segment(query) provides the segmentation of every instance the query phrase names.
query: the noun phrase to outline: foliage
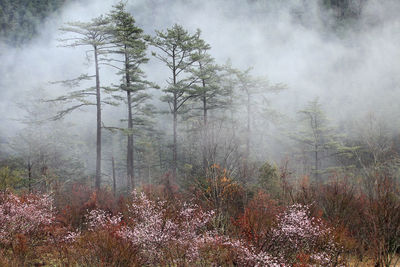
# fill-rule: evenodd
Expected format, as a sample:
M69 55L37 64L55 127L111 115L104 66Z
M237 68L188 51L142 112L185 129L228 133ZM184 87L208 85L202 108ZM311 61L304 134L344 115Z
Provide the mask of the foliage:
M125 130L128 137L127 144L127 185L128 191L135 186L134 171L134 152L135 148L134 141L134 132L142 132L151 127L152 125L150 118L153 112L153 106L147 103L151 96L145 91L151 87L158 87L144 79L145 75L140 66L146 63L150 60L146 57L147 43L144 41L143 30L135 25L135 21L132 15L127 12L125 4L121 2L115 5L109 16L111 23L111 39L110 41L112 45L109 51L115 56L109 59L106 64L113 67L118 70L118 74L121 75L121 83L117 88L126 93L126 98L114 96L114 97L122 99L126 102L128 110L128 124Z
M312 166L308 166L315 182L321 182L322 174L326 173L327 165L327 159L338 153L339 147L338 136L330 125L325 113L322 109L322 105L317 97L312 101L308 102L304 109L300 110L299 114L301 118L302 126L297 132L290 137L300 144L302 152L300 154L306 157L312 162ZM343 147L342 150L346 150ZM307 162L307 159L303 160Z
M94 192L91 188L84 184L79 183L75 183L64 191L62 190L57 193L55 197L55 203L59 211L57 218L59 222L74 229L81 227L85 220L85 216L88 211L101 208L102 210L113 211L117 209L117 204L110 191L104 190L96 191Z
M25 0L5 0L0 2L0 39L10 45L23 45L33 38L38 32L39 28L46 18L50 16L60 9L67 0L39 0L35 1Z
M298 162L287 162L280 168L265 161L285 154L264 143L282 129L271 127L270 131L260 131L259 126L265 126L273 108L266 94L284 89L282 84L271 85L265 78L252 76L251 69L233 69L230 64L220 66L206 41L200 38L200 30L192 32L177 24L164 31L156 31L153 37L148 36L138 27L126 4L120 2L105 16L101 15L87 22L71 22L60 29L65 33L62 46L87 48L94 58L93 75L83 74L76 78L59 82L72 90L43 104L40 90L34 90L35 98L26 99L20 106L27 114L22 121L25 126L13 139L0 136L1 149L0 176L0 265L21 266L341 266L349 264L349 258L357 258L362 264L368 261L380 267L397 265L400 251L400 230L399 139L396 132L371 116L350 136L341 136L332 128L320 102L316 99L299 111L299 118L291 125L292 137L299 145ZM29 40L46 17L63 4L65 0L45 1L5 0L0 3L0 42L18 45ZM75 136L66 134L71 126L62 121L49 122L49 114L58 112L54 120L87 106L97 106L96 178L94 191L91 177L82 178L85 161L76 156L77 145ZM159 87L146 79L144 65L148 60L147 45L152 45L156 50L153 54L169 72L164 83L162 100L172 113L173 142L167 142L164 116L155 124L153 107L148 104L151 96L148 89ZM328 7L329 13L317 9L319 15L329 15L329 26L335 27L351 18L360 17L365 0L320 0L317 7ZM111 148L113 182L119 190L112 191L100 186L101 176L108 177L107 169L100 166L106 162L102 142ZM119 127L125 121L104 107L105 103L116 107L121 101L127 104L127 126ZM115 77L107 75L100 85L100 66L113 67L118 70ZM117 127L105 127L101 113L107 111L115 124L119 120ZM110 89L101 85L117 77L121 81ZM101 135L104 128L120 130L118 135ZM295 6L290 17L302 19ZM134 186L143 192L128 194ZM338 23L331 23L332 15L338 17ZM103 99L103 91L113 95ZM179 118L186 122L178 127ZM2 151L7 147L13 151Z
M278 205L276 201L261 191L248 202L243 211L232 221L228 229L221 229L217 210L211 209L213 202L202 203L203 207L183 201L184 197L177 192L169 192L176 197L160 200L156 195L164 195L163 190L146 189L152 193L151 198L142 193L133 192L130 198L117 200L113 199L110 192L94 192L82 185L75 185L69 197L56 190L56 206L48 195L32 194L18 196L9 192L2 193L0 199L0 253L4 254L3 264L32 264L37 261L43 264L57 264L62 262L71 265L135 266L139 265L222 266L344 266L349 256L359 251L358 246L368 246L362 257L369 256L376 259L377 267L395 263L395 252L398 247L399 203L393 181L381 175L374 196L358 195L348 185L333 182L320 188L309 197L314 200L313 205L295 204L286 207ZM223 215L236 214L228 209ZM357 209L357 214L346 208ZM317 207L323 208L321 213Z
M206 179L198 179L193 189L195 195L201 202L203 206L212 208L216 213L216 217L214 223L222 232L226 231L229 226L231 216L234 218L240 213L243 206L244 196L244 188L236 181L231 178L227 170L215 164L208 169Z
M267 162L260 167L259 171L258 182L258 186L270 194L273 198L278 199L282 194L282 186L281 184L279 171L277 167L272 165Z
M0 168L0 190L4 192L8 189L11 190L15 189L20 188L22 184L24 181L22 177L22 171L10 169L10 167L6 166Z
M201 59L201 54L197 51L205 51L211 48L204 40L200 38L201 31L199 29L192 35L180 25L176 24L165 31L156 31L156 36L147 38L150 42L152 46L156 47L160 51L159 53L153 52L152 54L164 64L172 72L167 81L168 86L163 90L165 93L162 100L168 103L170 111L173 116L173 148L172 175L175 180L176 176L178 155L177 146L177 137L178 113L185 107L185 103L190 99L197 96L193 86L197 81L198 77L187 74L192 70L192 66Z
M252 244L257 248L261 248L264 244L266 238L272 229L272 228L276 226L278 214L282 211L282 207L278 206L277 202L274 200L267 194L261 191L260 190L246 206L243 213L239 215L237 219L234 222L238 229L238 234L243 238Z

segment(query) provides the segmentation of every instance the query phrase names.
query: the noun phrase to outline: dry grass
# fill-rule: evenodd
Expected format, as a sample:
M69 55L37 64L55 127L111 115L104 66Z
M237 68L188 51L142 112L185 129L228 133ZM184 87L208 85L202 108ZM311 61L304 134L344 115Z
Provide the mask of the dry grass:
M351 258L348 264L348 267L373 267L375 266L375 262L372 260L365 259L364 261L360 261L357 259L353 258L352 260ZM392 260L393 263L389 266L394 267L400 267L400 256L399 256Z

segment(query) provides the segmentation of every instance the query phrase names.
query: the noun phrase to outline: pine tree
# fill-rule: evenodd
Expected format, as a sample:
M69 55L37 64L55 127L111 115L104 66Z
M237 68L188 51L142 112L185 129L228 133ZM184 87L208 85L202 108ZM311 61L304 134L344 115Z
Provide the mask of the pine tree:
M257 109L257 105L260 104L259 100L262 99L264 94L272 92L278 92L286 88L281 84L271 84L266 78L262 77L255 77L251 75L251 68L244 71L236 70L235 72L237 81L236 81L239 95L241 94L240 98L243 103L245 107L245 119L246 123L245 134L245 142L244 165L244 178L247 179L248 177L248 165L250 157L251 151L252 122Z
M173 27L164 31L156 31L156 36L149 39L152 45L159 49L161 53L153 53L153 55L164 63L171 70L171 75L167 81L168 85L166 89L163 90L166 94L163 100L169 104L170 110L173 116L173 158L172 175L174 179L176 178L178 154L177 149L177 137L178 113L180 110L188 100L196 96L192 86L199 79L187 74L191 68L199 59L198 50L206 50L210 48L200 37L200 30L198 30L193 34L189 34L182 26L175 24Z
M231 88L224 85L229 75L229 68L216 64L214 59L208 53L208 48L206 49L199 49L198 53L199 57L198 61L195 67L192 68L192 72L198 81L193 87L195 90L197 95L196 100L201 103L200 107L202 119L202 132L203 146L202 150L203 164L203 169L206 170L210 164L206 151L210 149L210 143L208 139L209 131L209 112L213 110L222 109L226 107L229 103L228 97L232 92Z
M59 28L62 32L73 35L72 37L63 39L60 40L65 47L89 46L94 57L94 63L95 75L90 76L85 74L73 79L60 82L67 86L74 87L79 86L82 81L95 78L95 87L91 87L87 89L79 90L74 91L66 95L59 97L51 101L74 101L78 103L70 107L59 112L55 118L58 119L79 108L86 106L96 106L96 113L97 117L96 122L96 167L95 186L97 190L100 189L101 181L101 150L102 146L101 141L101 130L102 126L101 109L103 103L112 103L101 99L101 89L108 89L100 86L100 78L99 65L101 60L100 56L105 53L110 40L110 20L101 16L91 20L90 22L75 22L67 23L65 27ZM93 96L95 96L97 100L93 101Z
M313 159L313 165L312 172L314 179L318 182L320 181L320 177L323 170L321 162L324 158L329 157L333 152L338 150L339 145L338 141L338 137L334 132L334 130L330 127L326 116L318 99L318 97L308 103L305 108L299 111L303 125L302 129L291 137L305 146L307 152L311 154Z
M110 64L119 70L119 74L123 76L123 82L120 87L126 94L126 99L128 111L128 119L127 134L128 138L127 147L127 182L128 190L135 187L134 170L134 124L135 122L143 127L146 122L140 115L144 115L150 111L150 107L144 103L151 97L144 91L150 87L156 87L155 85L145 80L145 73L140 69L141 65L147 63L149 59L146 56L147 45L143 38L143 30L135 25L135 21L132 15L126 11L125 4L121 2L114 7L110 14L113 27L112 32L112 43L114 47L110 50L113 53L120 56L119 58L113 58ZM138 115L135 120L134 114Z

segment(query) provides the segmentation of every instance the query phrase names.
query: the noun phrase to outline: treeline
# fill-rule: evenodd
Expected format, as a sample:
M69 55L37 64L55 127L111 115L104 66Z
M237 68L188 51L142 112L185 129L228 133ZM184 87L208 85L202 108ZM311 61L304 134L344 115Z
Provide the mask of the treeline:
M64 6L67 1L65 0L37 0L33 1L27 0L2 0L0 3L0 40L10 45L22 45L29 41L36 36L42 24L47 17L59 11ZM323 0L322 3L328 10L333 10L335 15L339 20L357 18L361 15L366 0Z
M358 18L362 13L364 7L367 2L366 0L322 0L323 4L328 8L334 11L337 18L341 20L346 19L351 19Z
M64 0L37 0L33 1L29 0L2 0L0 3L0 41L10 45L22 45L36 36L40 29L40 27L46 18L61 8L66 1Z

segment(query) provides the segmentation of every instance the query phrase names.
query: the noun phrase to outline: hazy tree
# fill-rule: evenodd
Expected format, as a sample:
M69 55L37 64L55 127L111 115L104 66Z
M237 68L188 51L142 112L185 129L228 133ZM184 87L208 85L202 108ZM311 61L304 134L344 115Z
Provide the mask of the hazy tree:
M150 39L152 45L159 49L161 53L153 53L153 55L167 65L171 72L171 75L167 81L168 85L164 91L166 94L163 100L169 104L170 110L173 116L173 159L172 174L175 179L176 177L177 163L177 135L178 113L187 100L195 96L192 86L198 79L192 77L194 76L186 75L191 67L199 58L198 50L206 50L210 48L200 37L200 30L198 30L193 34L188 33L182 26L175 24L173 27L164 31L156 31L156 36Z
M222 109L226 107L229 103L228 97L232 91L231 87L226 86L225 80L228 79L229 68L226 66L220 66L216 64L214 59L207 53L208 47L205 49L198 49L199 58L192 70L193 75L199 80L193 87L196 91L197 98L201 103L201 107L200 107L202 119L202 136L203 142L202 146L203 168L206 169L210 164L207 156L207 152L210 148L208 134L209 136L209 112L213 110Z
M256 77L251 75L251 68L244 71L235 70L236 80L236 85L238 89L238 93L240 96L240 100L243 104L245 109L245 122L246 126L245 131L245 140L244 167L244 178L248 178L248 163L250 158L252 127L253 122L258 106L260 106L264 97L266 93L274 92L278 92L285 88L283 84L271 84L266 78L262 77Z
M60 9L67 0L38 0L34 1L26 0L2 0L0 3L0 39L8 44L13 46L15 45L19 46L24 44L31 40L40 31L40 26L48 16L50 16Z
M366 190L371 192L378 182L377 179L378 178L377 173L396 173L400 166L400 159L398 151L399 142L397 136L392 131L389 124L382 118L379 118L375 113L369 113L357 123L352 124L353 133L345 139L347 151L345 159L339 158L342 165L350 165L356 167L354 171L360 172L363 178Z
M96 148L96 170L95 185L96 189L100 189L101 179L101 136L102 120L101 113L102 103L111 103L101 99L101 89L107 89L100 86L100 79L99 66L100 56L105 52L110 40L109 32L110 30L110 20L101 16L91 20L90 22L74 22L68 23L63 27L59 29L65 33L71 34L74 36L60 40L63 46L68 47L89 46L94 57L94 63L95 75L91 76L87 75L82 75L75 79L62 81L63 85L78 87L81 81L88 80L94 77L95 79L95 87L91 87L87 89L79 90L74 91L66 95L59 97L51 101L74 101L78 103L59 112L55 118L55 119L60 118L73 111L81 107L93 105L96 106L97 113ZM95 96L96 101L92 101L92 96Z
M311 153L313 160L313 167L312 172L315 179L318 183L320 180L320 175L322 171L321 162L322 159L329 157L336 153L339 147L338 138L333 129L329 127L329 123L318 99L318 97L308 103L305 108L299 111L302 123L302 129L291 137L306 147L306 153Z
M367 0L323 0L322 3L327 7L334 10L336 17L340 20L351 18L359 17L361 14L363 8L367 2Z
M71 132L66 130L69 125L60 120L52 121L48 120L60 107L52 103L40 101L45 96L45 92L41 88L33 90L25 95L23 103L19 103L20 111L23 115L18 121L24 126L14 137L9 140L8 145L15 156L22 161L22 165L25 184L30 192L36 190L51 190L56 183L61 185L70 180L75 180L81 178L83 174L83 165L81 159L76 155L85 149L74 141L74 137Z
M282 187L280 179L280 175L278 167L267 162L265 162L259 169L259 173L258 177L257 186L266 191L270 195L277 199L282 196Z

